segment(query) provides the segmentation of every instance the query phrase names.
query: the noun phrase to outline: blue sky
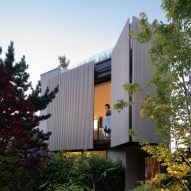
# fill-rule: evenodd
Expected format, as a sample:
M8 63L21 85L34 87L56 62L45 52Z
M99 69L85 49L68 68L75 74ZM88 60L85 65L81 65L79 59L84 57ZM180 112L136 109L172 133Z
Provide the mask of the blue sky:
M165 12L160 8L161 0L0 0L0 45L6 52L8 44L11 40L14 41L16 57L17 62L22 55L26 55L26 60L29 65L29 72L34 85L40 78L40 74L45 72L58 66L58 56L65 54L71 61L71 66L74 66L81 61L102 51L113 47L114 46L127 19L133 16L138 16L140 12L145 12L151 22L154 19L165 21Z

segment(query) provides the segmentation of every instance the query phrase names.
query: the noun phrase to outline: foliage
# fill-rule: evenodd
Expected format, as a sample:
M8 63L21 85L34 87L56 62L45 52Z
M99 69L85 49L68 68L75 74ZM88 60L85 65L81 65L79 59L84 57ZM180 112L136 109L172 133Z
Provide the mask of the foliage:
M74 157L70 156L63 155L63 154L61 151L60 153L54 154L51 158L46 160L44 164L38 179L38 184L41 185L40 188L40 190L48 190L46 189L53 187L51 186L60 185L66 183L67 183L71 180L70 179L71 170L74 165Z
M134 105L136 104L136 100L132 97L136 94L141 93L144 91L142 90L140 85L136 83L130 84L127 83L122 86L124 89L128 94L128 95L132 98L128 100L130 101L118 100L117 99L117 103L114 104L114 109L118 111L119 112L120 112L126 107L129 105Z
M167 15L169 20L168 24L161 23L156 22L152 24L151 31L151 39L152 45L150 51L150 63L154 69L154 73L150 83L156 88L156 96L151 96L147 98L143 104L142 111L141 110L142 115L156 121L156 125L163 136L164 140L168 143L152 147L148 145L143 148L145 150L159 161L166 169L166 173L157 175L151 182L155 187L164 188L171 190L190 190L189 183L188 185L191 167L190 162L190 154L186 148L190 148L191 109L190 82L188 78L189 74L191 71L191 59L190 55L191 49L191 33L190 20L188 20L190 13L186 15L188 7L190 11L190 1L174 1L164 0L162 6L167 11ZM170 141L169 143L170 137L174 139L176 143L174 153L169 147Z
M65 184L55 184L47 186L46 185L46 189L42 187L41 186L40 190L44 190L43 189L47 191L84 191L83 187L80 186L73 183L67 183ZM34 188L37 189L39 190L39 188Z
M157 159L165 169L164 173L156 175L149 183L153 190L156 189L161 190L176 191L191 190L190 184L191 168L190 158L191 136L191 77L190 79L191 71L191 14L190 10L191 0L163 0L162 4L162 8L166 11L168 23L159 22L155 20L150 25L145 14L141 12L140 25L141 30L140 34L131 34L134 38L140 42L145 42L149 40L151 43L151 47L149 51L149 62L153 70L153 75L148 85L155 89L155 96L147 95L142 105L140 113L142 117L145 117L155 121L156 128L163 138L165 144L160 144L157 146L145 145L143 149ZM173 150L169 147L172 139L176 142L175 143Z
M148 151L146 152L150 154L160 162L162 166L166 169L165 173L158 174L152 179L150 183L155 187L162 187L166 188L166 187L170 190L174 190L178 189L181 190L185 190L190 187L187 184L189 180L190 168L190 164L191 158L186 156L185 154L182 150L178 150L174 153L170 150L168 146L164 144L160 144L156 146L147 145L143 147L143 150Z
M88 156L86 155L81 155L76 161L77 168L77 172L75 169L74 174L78 175L76 180L74 177L74 182L78 182L79 184L80 185L91 189L95 189L97 191L107 191L105 190L112 191L118 189L119 191L124 189L124 170L121 164L112 161L103 157L99 157L95 155Z
M46 108L47 104L53 100L58 89L57 87L51 92L47 89L44 95L40 96L40 84L37 85L36 89L33 89L30 82L28 82L29 74L25 71L28 67L25 61L24 55L18 63L14 63L14 49L12 41L8 48L5 59L0 59L0 135L0 190L31 190L27 187L32 184L34 180L35 174L37 174L42 160L47 154L47 141L51 133L44 133L37 128L40 121L49 118L50 114L43 116L39 116L37 113L38 111ZM31 93L28 93L30 89Z
M110 191L119 190L119 191L124 189L124 169L120 162L114 162L109 159L95 155L91 155L83 154L76 156L72 156L61 153L52 155L51 159L47 160L38 179L39 180L38 184L40 185L38 190L55 190L56 187L59 190L64 190L68 188L78 191L83 190L92 191L90 190L103 191Z
M131 191L160 191L157 189L153 188L150 184L146 183L140 182L141 185L135 188L130 190Z
M63 68L61 69L67 68L70 62L69 58L68 61L65 55L63 56L59 56L58 58L60 63L59 67Z
M63 185L58 185L52 188L50 191L83 191L85 190L81 187L77 185L73 184L65 184Z

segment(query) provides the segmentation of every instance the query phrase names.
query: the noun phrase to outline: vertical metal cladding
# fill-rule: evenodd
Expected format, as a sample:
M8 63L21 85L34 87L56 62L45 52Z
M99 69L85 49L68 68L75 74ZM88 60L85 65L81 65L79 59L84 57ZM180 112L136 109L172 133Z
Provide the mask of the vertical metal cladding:
M132 63L133 61L132 68L133 66L132 71L133 71L132 76L132 82L135 83L139 83L147 94L153 95L154 94L154 90L147 87L148 79L149 81L152 75L152 71L151 66L148 65L148 51L150 46L150 42L144 43L140 43L134 40L133 39L132 50L132 54L133 52L132 59ZM152 143L156 143L160 140L156 133L154 129L154 123L151 121L140 117L140 111L141 105L144 99L142 95L137 95L136 97L137 103L136 105L132 107L132 129L136 131L138 135L137 137L133 137L133 142L135 142L148 141ZM132 22L132 31L138 34L140 32L139 23L138 19L135 17L133 17Z
M50 103L48 107L47 112L52 114L51 118L48 119L47 124L47 130L52 132L49 142L49 146L50 150L61 150L65 149L69 150L88 149L93 149L93 106L94 81L94 64L86 64L65 72L55 77L48 80L48 86L51 90L57 85L59 85L59 91L55 99Z
M123 91L122 85L129 82L129 63L130 57L129 53L130 49L129 44L129 21L127 21L127 22L117 42L117 43L112 52L111 62L112 62L111 66L112 66L111 80L112 88L112 106L120 99L126 100L129 98L128 97L127 93ZM128 130L129 128L129 108L125 108L122 112L118 113L117 111L113 110L112 111L112 124L111 143L111 147L117 146L124 143L129 142Z
M56 68L56 69L50 71L46 73L41 75L41 92L42 96L44 94L48 84L46 83L48 83L48 79L53 78L55 76L59 75L60 73L60 68ZM47 132L47 120L42 120L44 121L40 121L39 129L45 131L43 132ZM47 108L41 111L40 112L41 115L46 115L47 113Z

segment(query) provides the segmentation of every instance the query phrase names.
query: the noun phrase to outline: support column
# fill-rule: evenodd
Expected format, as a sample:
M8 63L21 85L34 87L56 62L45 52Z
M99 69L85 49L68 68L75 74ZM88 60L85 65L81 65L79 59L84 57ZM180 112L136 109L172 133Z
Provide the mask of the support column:
M141 152L139 148L129 147L131 148L121 149L113 149L108 151L108 157L116 161L116 160L120 160L125 168L125 185L126 183L125 191L127 191L130 189L134 188L139 185L137 181L143 181L144 179L144 170L145 166L144 161L144 156L142 152Z

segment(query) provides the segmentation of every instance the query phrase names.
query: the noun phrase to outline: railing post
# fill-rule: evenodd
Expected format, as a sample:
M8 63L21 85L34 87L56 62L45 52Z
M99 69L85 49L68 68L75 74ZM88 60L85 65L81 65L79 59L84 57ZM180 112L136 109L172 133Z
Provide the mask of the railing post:
M99 133L100 129L102 126L102 117L99 117L98 121L98 125L97 138L99 142Z

